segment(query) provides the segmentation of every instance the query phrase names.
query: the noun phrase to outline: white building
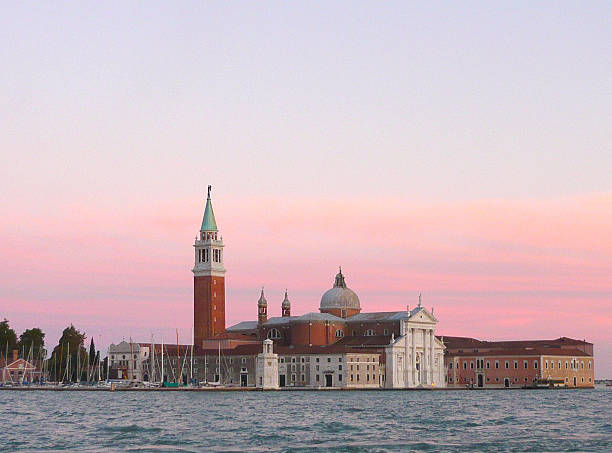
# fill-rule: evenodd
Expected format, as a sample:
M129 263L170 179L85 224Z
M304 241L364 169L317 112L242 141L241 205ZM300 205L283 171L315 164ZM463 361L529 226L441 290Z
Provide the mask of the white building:
M385 388L417 388L422 387L426 388L445 387L444 346L442 342L435 337L435 326L438 321L432 313L422 307L419 299L419 306L409 312L409 316L402 320L400 327L400 336L391 340L391 344L385 348L386 364L386 375Z
M150 351L149 345L123 341L116 345L111 343L108 350L109 364L109 378L127 380L136 382L149 380L148 371L148 362Z

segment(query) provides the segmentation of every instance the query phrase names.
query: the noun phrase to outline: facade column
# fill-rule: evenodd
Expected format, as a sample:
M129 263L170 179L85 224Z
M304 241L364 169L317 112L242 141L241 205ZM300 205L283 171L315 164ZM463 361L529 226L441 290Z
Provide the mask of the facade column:
M423 355L421 358L421 384L427 384L427 339L425 336L425 329L420 329L423 347Z
M430 328L429 334L430 332L430 358L431 380L432 385L435 381L435 377L436 371L434 367L435 367L435 341L434 330Z
M414 328L409 329L411 330L412 336L411 334L412 344L412 386L416 386L416 371L417 373L416 366L416 329Z

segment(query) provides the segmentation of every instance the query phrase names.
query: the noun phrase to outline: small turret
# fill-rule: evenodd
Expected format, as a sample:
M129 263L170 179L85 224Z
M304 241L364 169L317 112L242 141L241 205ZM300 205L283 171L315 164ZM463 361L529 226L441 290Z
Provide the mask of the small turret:
M260 297L258 301L258 324L262 324L266 322L267 320L267 300L265 299L263 286L262 288Z
M291 315L291 306L290 302L288 298L287 290L285 290L284 300L283 300L281 308L282 308L282 317L290 317Z

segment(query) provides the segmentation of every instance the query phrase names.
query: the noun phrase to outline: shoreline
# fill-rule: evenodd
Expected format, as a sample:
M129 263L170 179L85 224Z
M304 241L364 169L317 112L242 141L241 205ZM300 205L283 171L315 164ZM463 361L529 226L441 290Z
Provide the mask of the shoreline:
M485 391L489 390L500 391L525 390L578 390L583 389L592 390L596 388L595 387L578 387L556 388L552 389L546 388L522 388L518 387L510 388L388 388L295 388L263 389L254 387L198 388L116 388L89 388L85 387L81 388L43 387L0 387L0 391L45 391L68 392L254 392L285 392L304 391L309 392L322 391L326 392L343 391L380 391L384 392L393 391L415 391L419 392L456 391Z

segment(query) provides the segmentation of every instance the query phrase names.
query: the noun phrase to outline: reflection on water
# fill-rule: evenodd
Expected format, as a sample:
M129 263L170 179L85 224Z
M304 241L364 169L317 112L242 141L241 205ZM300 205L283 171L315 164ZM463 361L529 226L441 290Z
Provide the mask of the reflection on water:
M0 391L0 416L2 420L2 451L124 451L145 452L182 451L404 451L409 450L444 451L484 451L499 450L522 451L612 451L612 389L599 388L593 390L479 391L416 392L412 391L264 392L96 392Z

